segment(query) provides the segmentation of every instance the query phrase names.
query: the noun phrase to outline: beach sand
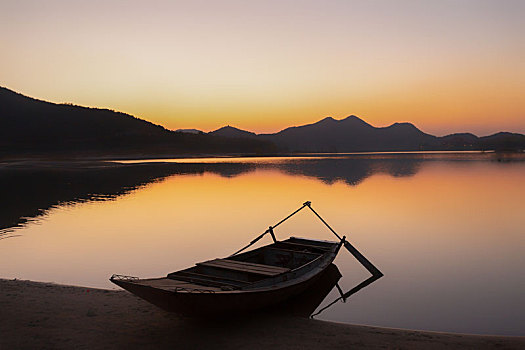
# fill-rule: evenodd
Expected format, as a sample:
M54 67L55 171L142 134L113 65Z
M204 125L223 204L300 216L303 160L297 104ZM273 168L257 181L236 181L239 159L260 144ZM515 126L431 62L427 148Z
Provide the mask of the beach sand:
M342 324L302 318L262 315L227 321L193 321L181 318L163 311L124 291L114 291L17 280L0 280L0 349L176 349L324 349L451 349L525 349L525 337L481 336L394 329Z

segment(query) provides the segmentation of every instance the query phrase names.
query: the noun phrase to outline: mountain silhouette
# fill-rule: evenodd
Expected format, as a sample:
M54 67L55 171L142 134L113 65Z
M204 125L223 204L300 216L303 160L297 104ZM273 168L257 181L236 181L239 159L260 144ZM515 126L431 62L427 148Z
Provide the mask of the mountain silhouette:
M290 127L273 134L258 134L228 126L208 133L214 135L222 135L234 138L241 138L262 139L274 143L281 152L321 152L319 153L397 151L442 150L516 150L525 148L525 135L520 134L503 132L488 136L480 137L470 133L458 133L440 137L425 133L409 122L395 123L386 127L375 127L353 115L340 120L328 117L312 124Z
M273 142L293 152L342 152L377 151L418 150L424 145L434 142L435 136L425 134L410 123L396 123L388 127L382 128L374 127L354 115L341 120L336 120L330 117L324 119L316 123L285 129L275 134L269 134L261 135L262 138Z
M525 135L520 134L516 133L504 132L500 132L495 134L479 138L479 142L483 145L484 149L507 150L519 150L517 149L525 150Z
M261 139L232 139L200 133L189 133L170 131L163 127L127 114L106 109L90 108L67 104L56 104L31 98L2 87L0 87L0 154L9 155L17 154L32 155L55 153L81 155L85 154L94 155L108 154L115 155L161 155L201 153L220 154L241 152L248 153L274 152L275 148L272 143Z
M195 154L269 154L304 152L357 152L439 150L516 150L525 149L525 135L503 132L483 137L465 133L437 137L423 132L411 123L395 123L387 127L375 127L353 115L340 120L328 117L312 124L290 127L273 134L257 134L230 126L226 126L206 134L192 129L172 131L155 124L127 114L107 109L91 108L67 104L56 104L28 97L0 86L0 156L29 155L33 156L48 155L101 156L164 157Z
M223 127L209 133L211 135L226 137L241 138L252 138L257 136L255 133L239 129L228 125L228 126Z
M117 140L125 137L134 139L139 138L161 137L169 135L169 132L162 127L126 114L105 109L89 108L65 104L56 104L30 98L4 88L0 88L0 103L2 107L0 118L2 127L0 130L1 142L19 148L25 148L34 144L46 145L80 143L90 139L97 141L104 142L108 139Z

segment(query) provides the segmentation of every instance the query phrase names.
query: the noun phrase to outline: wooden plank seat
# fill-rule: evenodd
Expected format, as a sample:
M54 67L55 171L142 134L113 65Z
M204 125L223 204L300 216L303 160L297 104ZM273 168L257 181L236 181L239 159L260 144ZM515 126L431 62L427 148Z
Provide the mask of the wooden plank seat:
M262 275L270 277L274 276L290 271L289 268L252 263L227 259L215 259L205 262L197 263L197 265L206 266L224 269L231 270L246 272L254 274Z
M280 241L276 244L283 247L288 247L288 248L297 250L308 249L316 251L320 251L324 252L329 251L332 249L329 247L325 247L316 245L312 245L300 243L295 243L287 241Z
M179 275L194 276L204 278L206 278L219 281L227 281L238 284L242 285L249 284L250 282L237 279L229 278L223 276L219 276L207 274L198 273L189 271L181 271L180 270Z
M297 253L302 254L308 256L317 257L322 255L322 253L303 251L301 251L290 249L281 248L279 247L270 246L264 249L275 251L284 252L292 254Z

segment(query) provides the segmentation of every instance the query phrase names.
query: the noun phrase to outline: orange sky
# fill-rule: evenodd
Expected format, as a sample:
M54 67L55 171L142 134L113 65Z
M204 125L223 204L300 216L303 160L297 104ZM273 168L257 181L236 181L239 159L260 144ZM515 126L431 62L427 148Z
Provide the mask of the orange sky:
M288 126L314 122L326 116L341 118L354 113L375 126L385 126L397 121L411 121L424 131L439 135L466 130L483 135L503 130L525 133L525 56L524 25L525 3L521 1L441 1L436 3L413 1L268 1L255 3L242 1L106 1L74 2L62 0L22 1L0 3L0 27L2 51L0 58L0 85L40 99L120 110L171 128L197 128L208 131L227 124L258 132L274 132Z

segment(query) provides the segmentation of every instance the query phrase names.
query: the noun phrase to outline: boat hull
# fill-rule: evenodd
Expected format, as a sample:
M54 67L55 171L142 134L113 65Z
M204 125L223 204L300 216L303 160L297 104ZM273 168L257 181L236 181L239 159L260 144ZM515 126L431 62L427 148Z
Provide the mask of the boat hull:
M292 237L285 241L278 241L269 245L236 256L199 263L194 267L168 274L167 278L139 279L115 275L111 278L112 282L145 300L167 311L190 317L200 317L234 315L273 307L291 300L311 289L319 282L329 269L343 242L316 241Z
M143 299L167 311L186 317L229 317L256 311L275 311L308 317L335 285L341 276L336 266L330 263L324 270L301 282L280 288L240 292L204 293L195 293L173 292L133 283L129 281L112 281L116 284Z

